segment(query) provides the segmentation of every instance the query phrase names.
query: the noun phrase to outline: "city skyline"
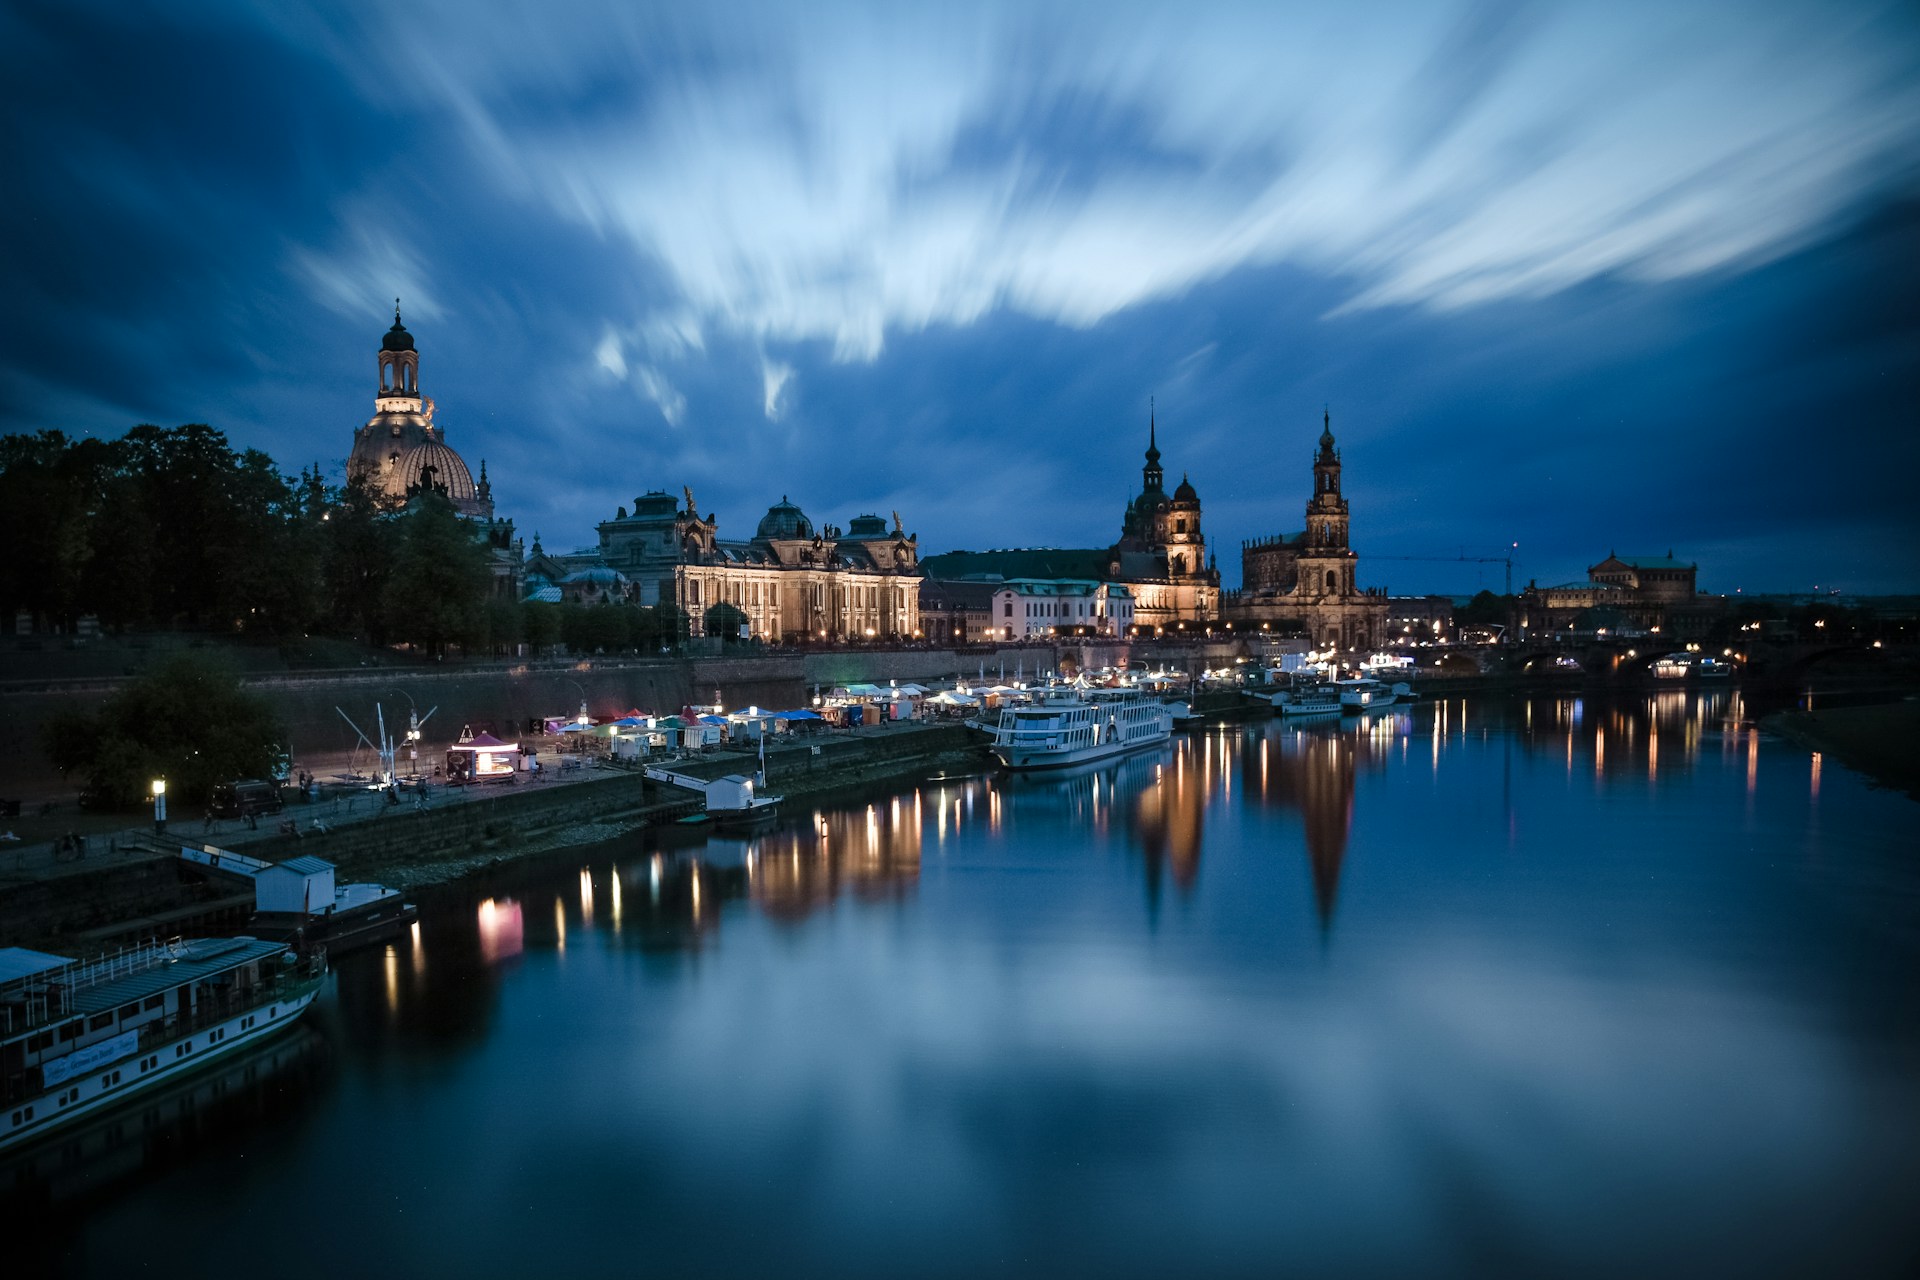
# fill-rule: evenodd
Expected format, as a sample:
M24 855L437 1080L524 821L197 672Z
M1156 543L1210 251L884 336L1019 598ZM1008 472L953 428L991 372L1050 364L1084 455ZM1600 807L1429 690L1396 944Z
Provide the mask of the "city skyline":
M1358 22L1219 8L1172 29L1154 9L975 10L939 18L839 7L804 25L777 7L737 6L715 17L517 10L465 27L453 9L292 13L246 5L138 14L31 7L8 20L10 201L6 356L0 358L0 430L117 435L138 422L206 421L293 471L316 461L336 479L372 394L374 354L397 292L450 445L492 471L501 512L561 551L642 491L692 486L735 536L786 493L821 522L900 510L925 551L1110 540L1137 481L1152 396L1170 485L1190 475L1225 579L1237 582L1239 542L1297 528L1324 405L1343 452L1364 583L1407 592L1502 586L1502 566L1382 563L1378 557L1516 552L1515 586L1574 578L1613 550L1695 560L1705 589L1912 591L1920 523L1903 488L1913 465L1920 23L1896 5L1612 16L1598 6L1409 6Z

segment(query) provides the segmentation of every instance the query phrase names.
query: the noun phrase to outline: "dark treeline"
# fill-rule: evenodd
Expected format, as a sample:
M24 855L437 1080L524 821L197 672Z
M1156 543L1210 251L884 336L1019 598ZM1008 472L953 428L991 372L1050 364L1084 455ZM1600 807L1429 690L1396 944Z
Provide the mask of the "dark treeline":
M0 437L0 532L14 552L0 567L0 607L8 618L23 610L40 624L71 632L80 618L92 614L106 630L180 628L271 637L323 634L383 644L402 640L436 652L451 644L485 644L492 576L486 548L445 502L422 499L400 514L383 511L375 495L361 485L329 486L315 469L289 478L260 450L235 451L222 433L201 423L172 428L139 425L118 440L70 439L58 431Z
M404 644L428 654L542 652L563 644L573 652L660 651L687 638L689 620L679 609L520 603L507 588L514 578L496 576L485 534L436 495L424 494L396 513L364 484L329 485L315 468L289 478L260 450L235 451L222 433L201 423L171 428L140 425L118 440L72 439L57 431L0 437L0 531L11 554L0 560L0 619L26 612L39 627L73 634L81 618L91 616L107 631L186 629L273 639L318 635L382 646ZM742 618L709 616L710 634L736 635Z

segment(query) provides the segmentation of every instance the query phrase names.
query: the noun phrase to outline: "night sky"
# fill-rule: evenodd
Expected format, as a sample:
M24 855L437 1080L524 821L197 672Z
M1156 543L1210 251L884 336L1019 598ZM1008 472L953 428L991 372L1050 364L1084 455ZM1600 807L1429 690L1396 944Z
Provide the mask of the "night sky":
M336 478L376 386L375 352L398 294L449 443L490 472L499 509L552 550L571 550L639 492L690 486L726 537L748 537L767 505L788 494L820 524L899 509L923 550L1110 543L1138 477L1152 396L1170 485L1190 473L1228 586L1238 583L1240 540L1299 528L1324 404L1343 448L1362 582L1397 592L1501 587L1501 565L1393 563L1368 556L1495 555L1517 541L1516 583L1571 581L1611 550L1696 559L1708 590L1920 590L1920 7L1897 3L1337 5L493 4L432 0L360 5L29 3L0 9L5 102L0 430L117 435L136 423L209 422L292 470L316 462Z

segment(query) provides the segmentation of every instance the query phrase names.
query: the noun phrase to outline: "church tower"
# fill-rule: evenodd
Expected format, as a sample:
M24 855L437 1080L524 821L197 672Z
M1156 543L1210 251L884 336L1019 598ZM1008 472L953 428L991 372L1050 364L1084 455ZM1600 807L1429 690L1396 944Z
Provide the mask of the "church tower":
M1143 496L1147 494L1159 494L1163 492L1164 474L1160 465L1161 454L1157 447L1156 433L1157 429L1156 416L1150 404L1150 432L1149 445L1145 453L1145 464L1143 468Z
M1306 509L1306 528L1299 555L1298 589L1301 595L1317 597L1354 595L1354 555L1349 546L1348 504L1341 492L1341 461L1330 426L1330 413L1323 412L1323 429L1313 464L1314 490Z

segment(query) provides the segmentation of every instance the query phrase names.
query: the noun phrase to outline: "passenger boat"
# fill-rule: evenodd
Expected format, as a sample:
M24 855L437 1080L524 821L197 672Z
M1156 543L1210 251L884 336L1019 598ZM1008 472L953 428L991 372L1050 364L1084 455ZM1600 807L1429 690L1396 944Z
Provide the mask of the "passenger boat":
M1173 716L1165 704L1137 690L1095 689L1084 691L1055 691L1039 697L1030 705L1006 709L1001 714L990 749L1005 766L1016 771L1066 767L1106 759L1165 743L1172 736Z
M1275 713L1283 717L1299 717L1340 714L1342 707L1341 692L1332 684L1317 682L1310 684L1302 684L1281 692L1273 698Z
M1340 706L1343 711L1362 712L1388 707L1397 702L1409 702L1413 700L1411 687L1404 683L1396 683L1390 686L1376 680L1366 679L1351 679L1334 682L1338 689Z
M314 1000L327 970L322 952L303 956L285 943L245 937L150 942L91 960L80 960L19 948L0 949L0 1152L28 1143L81 1117L96 1114L293 1024Z

